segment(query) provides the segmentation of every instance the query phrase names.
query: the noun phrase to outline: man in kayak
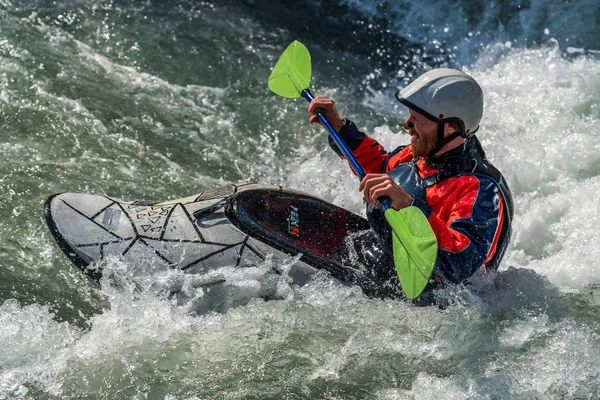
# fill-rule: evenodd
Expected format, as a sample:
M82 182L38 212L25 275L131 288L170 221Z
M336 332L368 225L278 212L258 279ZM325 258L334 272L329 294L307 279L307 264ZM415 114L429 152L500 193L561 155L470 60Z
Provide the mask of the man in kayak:
M386 248L391 252L391 231L383 216L383 211L376 201L383 196L388 197L395 210L415 205L423 212L437 237L438 254L431 282L432 286L446 281L457 283L465 281L480 269L497 269L510 240L513 207L511 193L502 175L488 160L475 134L483 114L483 90L472 77L458 70L441 68L429 71L396 93L397 100L408 108L410 115L400 124L411 137L411 144L388 152L376 141L359 130L352 121L340 118L333 100L316 97L309 105L310 123L320 123L315 113L318 109L325 114L335 129L345 141L367 174L359 186L367 206L367 215L373 229L378 235ZM330 140L331 147L341 156L337 146Z

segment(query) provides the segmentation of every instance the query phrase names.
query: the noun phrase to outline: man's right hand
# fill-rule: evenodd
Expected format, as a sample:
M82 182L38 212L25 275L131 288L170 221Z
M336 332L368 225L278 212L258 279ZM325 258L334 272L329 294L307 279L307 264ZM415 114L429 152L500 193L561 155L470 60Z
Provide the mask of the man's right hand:
M320 97L316 97L310 102L308 110L310 115L309 119L309 123L320 124L320 119L314 114L318 111L325 115L335 130L336 132L340 132L344 124L338 113L333 100Z
M408 207L412 204L413 198L403 189L387 174L367 174L360 183L359 190L363 192L363 202L375 205L379 197L388 197L391 202L391 207L397 210Z

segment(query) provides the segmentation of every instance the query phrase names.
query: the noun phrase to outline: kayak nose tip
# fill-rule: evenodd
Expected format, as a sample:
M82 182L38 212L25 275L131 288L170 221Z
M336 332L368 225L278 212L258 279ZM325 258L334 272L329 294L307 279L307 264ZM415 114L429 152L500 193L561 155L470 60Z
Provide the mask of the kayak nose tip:
M93 220L98 209L102 208L106 202L110 204L110 200L103 196L88 195L72 193L58 193L48 197L44 204L44 217L48 227L59 247L71 261L95 279L99 279L100 275L89 269L89 265L98 259L94 252L95 248L87 244L89 238L86 232L90 232L89 226L97 225Z

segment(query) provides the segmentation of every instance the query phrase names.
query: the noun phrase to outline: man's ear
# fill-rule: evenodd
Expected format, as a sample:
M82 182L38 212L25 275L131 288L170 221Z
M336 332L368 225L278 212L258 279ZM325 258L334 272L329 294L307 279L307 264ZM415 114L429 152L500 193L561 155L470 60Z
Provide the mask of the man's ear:
M454 122L448 122L447 125L447 132L448 134L452 134L458 132L459 130L458 124Z

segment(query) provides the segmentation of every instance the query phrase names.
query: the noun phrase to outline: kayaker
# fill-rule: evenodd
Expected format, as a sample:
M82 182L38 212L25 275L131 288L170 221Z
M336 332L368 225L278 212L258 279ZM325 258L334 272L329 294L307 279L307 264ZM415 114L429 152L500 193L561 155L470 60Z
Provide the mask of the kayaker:
M375 140L359 130L352 121L340 117L333 100L317 97L309 105L310 123L320 123L314 112L320 108L345 141L367 174L358 187L367 205L368 220L387 248L391 250L391 231L383 216L383 210L376 200L382 196L387 196L396 210L413 205L418 207L427 218L438 240L438 255L431 282L432 286L445 281L456 283L464 282L480 269L497 269L510 240L513 209L511 193L502 175L488 160L476 135L483 113L483 93L479 84L466 73L453 69L441 68L428 71L396 93L397 100L408 108L409 116L400 125L411 137L411 144L388 152ZM330 146L341 156L340 152L330 138Z

